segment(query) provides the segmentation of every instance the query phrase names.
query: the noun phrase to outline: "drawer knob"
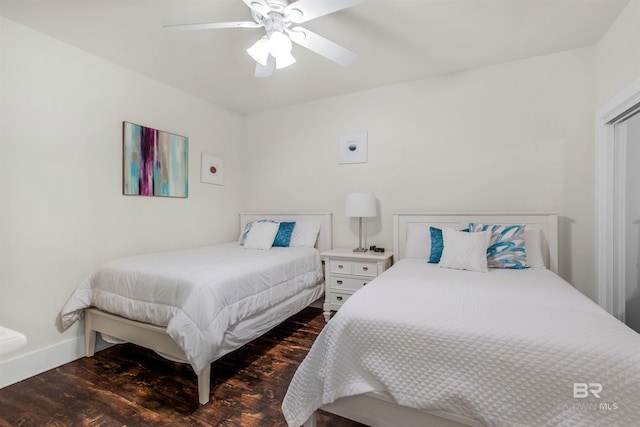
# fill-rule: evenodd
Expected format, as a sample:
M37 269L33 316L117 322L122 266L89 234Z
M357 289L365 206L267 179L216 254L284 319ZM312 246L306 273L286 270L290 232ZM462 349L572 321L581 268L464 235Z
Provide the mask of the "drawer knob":
M364 286L368 284L368 282L364 282L362 286Z
M338 280L337 283L338 285L342 285L343 283L343 281L342 280Z
M338 265L338 268L341 269L343 268L343 265Z
M363 271L368 271L368 267L363 267Z
M340 301L342 301L343 297L341 296L337 296L337 300Z

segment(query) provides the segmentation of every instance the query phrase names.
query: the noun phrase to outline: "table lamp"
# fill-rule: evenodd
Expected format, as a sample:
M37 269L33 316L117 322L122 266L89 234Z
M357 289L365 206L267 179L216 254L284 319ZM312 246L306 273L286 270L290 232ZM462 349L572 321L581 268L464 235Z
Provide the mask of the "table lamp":
M355 252L365 252L368 250L363 247L362 236L362 217L376 217L376 200L374 195L369 193L351 193L346 196L345 211L345 215L349 217L359 217L359 247L352 250Z

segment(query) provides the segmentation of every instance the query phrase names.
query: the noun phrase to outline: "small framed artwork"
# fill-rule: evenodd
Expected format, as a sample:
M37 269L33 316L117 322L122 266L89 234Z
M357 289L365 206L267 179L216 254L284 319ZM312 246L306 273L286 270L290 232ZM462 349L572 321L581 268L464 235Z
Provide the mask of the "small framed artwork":
M123 121L123 195L132 195L188 198L188 138L151 128Z
M367 132L361 132L357 133L340 135L338 160L339 164L364 163L368 162L368 149Z
M224 185L224 163L223 159L206 153L202 153L201 160L201 182L211 184L220 185Z

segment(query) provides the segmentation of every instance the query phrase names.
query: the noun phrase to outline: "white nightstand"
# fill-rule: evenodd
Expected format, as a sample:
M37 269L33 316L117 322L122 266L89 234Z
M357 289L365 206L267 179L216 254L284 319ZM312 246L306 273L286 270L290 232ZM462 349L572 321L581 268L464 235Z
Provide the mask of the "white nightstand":
M332 310L337 311L348 298L354 293L391 266L393 253L389 251L383 252L376 252L368 251L363 253L355 252L351 249L333 249L320 254L324 262L325 274L325 294L324 311L325 321L329 320Z

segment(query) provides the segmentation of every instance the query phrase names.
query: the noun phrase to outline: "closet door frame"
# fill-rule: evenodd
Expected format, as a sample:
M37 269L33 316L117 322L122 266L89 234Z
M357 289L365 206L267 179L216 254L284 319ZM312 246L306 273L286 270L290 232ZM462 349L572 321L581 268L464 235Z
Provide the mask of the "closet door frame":
M625 246L624 231L625 207L624 186L626 171L624 159L624 147L617 148L617 141L623 137L622 133L626 131L624 120L633 115L635 110L640 107L640 78L621 92L596 112L595 169L595 269L596 301L600 306L619 319L624 321L625 311Z

